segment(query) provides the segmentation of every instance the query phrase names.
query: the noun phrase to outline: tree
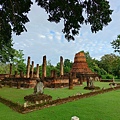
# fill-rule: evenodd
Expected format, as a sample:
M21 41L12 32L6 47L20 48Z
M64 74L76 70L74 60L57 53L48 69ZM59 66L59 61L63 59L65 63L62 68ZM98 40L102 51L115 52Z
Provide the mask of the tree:
M12 63L12 73L14 73L16 71L20 72L21 70L24 74L26 71L26 64L23 62L25 61L23 51L21 50L15 50L14 48L14 54L13 58L9 60L9 62L0 61L0 73L3 74L7 73L8 75L10 67L9 63Z
M110 14L111 15L112 14L112 10L110 10L110 6L108 1L104 0L59 0L38 0L34 1L41 7L44 8L49 16L49 21L58 23L62 18L64 21L64 27L63 32L68 40L73 39L75 38L73 36L78 34L82 23L90 24L91 26L91 30L92 32L96 32L100 30L102 30L103 26L106 26L111 20ZM18 35L22 34L20 33L27 30L26 29L24 25L26 23L30 20L29 19L27 16L27 14L30 10L31 5L33 4L32 0L17 0L19 1L13 0L1 0L0 4L1 6L0 12L2 16L0 25L1 25L2 36L3 40L9 40L12 31ZM8 34L6 37L6 30ZM86 16L82 15L85 14L86 14Z
M96 32L103 29L103 26L109 25L108 24L111 20L110 15L112 14L112 10L110 10L110 6L108 1L104 0L36 0L37 4L46 10L46 11L49 15L48 21L53 22L59 23L62 18L64 21L64 26L63 30L62 30L65 35L65 39L66 38L69 40L74 40L74 36L78 34L81 27L81 24L86 23L86 24L90 24L92 33L93 32ZM85 14L86 16L82 15Z
M9 74L9 70L10 68L9 64L7 64L0 62L0 74Z
M6 44L5 41L1 41L0 44L0 62L7 63L5 62L10 62L10 60L12 60L14 56L15 52L15 49L11 47L13 46L12 40L9 40Z
M88 64L89 68L91 68L92 71L92 67L94 63L92 58L89 53L90 52L85 52L83 51L85 55L87 64Z
M30 11L31 4L32 4L31 0L16 0L18 1L14 0L0 0L0 56L1 60L6 62L6 61L8 62L10 58L14 57L13 56L12 51L15 50L11 47L13 47L13 45L11 41L12 36L12 32L16 33L16 35L20 35L22 33L20 32L26 31L26 29L24 25L29 21L28 17L27 16L28 11Z
M46 68L46 74L47 76L51 76L51 70L54 70L55 69L53 65L52 65L50 60L48 60Z
M116 68L117 70L116 65L120 65L119 64L118 60L119 62L119 56L114 55L116 54L110 53L112 54L107 54L101 57L101 62L100 60L101 64L100 68L102 68L106 71L108 72L106 73L113 74L113 68ZM116 63L116 64L115 65L115 63Z
M119 79L120 77L120 57L118 56L117 56L113 63L112 73L113 75L118 77Z
M59 61L55 67L56 73L57 71L57 76L60 76L60 63Z
M35 0L35 1L38 5L39 6L46 10L46 11L49 16L48 20L51 22L55 22L56 23L60 22L61 19L63 19L64 23L63 33L65 34L65 38L66 38L69 40L74 40L74 36L78 34L82 24L87 23L85 24L90 24L92 33L93 32L96 32L103 29L104 26L108 25L108 24L111 20L110 14L111 15L112 14L112 10L110 8L109 2L105 0ZM29 18L28 18L27 14L30 10L32 4L33 4L32 0L0 0L0 44L1 42L0 47L1 49L3 44L5 47L7 42L8 44L11 39L12 32L16 33L16 35L20 35L21 33L22 32L27 31L25 27L25 23L29 22Z
M113 48L116 53L117 51L120 55L120 35L118 35L116 40L113 40L113 42L111 42Z
M13 59L9 62L12 63L13 67L13 72L16 71L20 72L21 70L24 74L26 71L26 64L23 62L25 61L24 57L23 50L17 50L19 51L15 50L15 53Z
M104 69L99 67L100 62L98 60L94 59L90 56L89 52L85 52L86 61L90 69L94 72L100 75L101 77L101 75L105 75L107 73Z
M69 59L65 59L64 62L64 73L69 73L72 67L72 63L73 64Z

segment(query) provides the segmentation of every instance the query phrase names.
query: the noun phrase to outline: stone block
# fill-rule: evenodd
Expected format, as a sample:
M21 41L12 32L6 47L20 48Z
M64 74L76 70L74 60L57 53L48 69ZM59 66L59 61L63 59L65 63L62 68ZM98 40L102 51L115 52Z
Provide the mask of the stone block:
M74 116L70 118L72 119L70 120L78 120L80 119L76 116Z

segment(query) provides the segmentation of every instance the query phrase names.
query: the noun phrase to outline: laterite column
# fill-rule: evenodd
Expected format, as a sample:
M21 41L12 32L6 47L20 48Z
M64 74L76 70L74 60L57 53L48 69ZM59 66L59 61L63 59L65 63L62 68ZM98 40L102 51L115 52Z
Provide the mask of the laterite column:
M27 69L26 78L29 78L30 76L30 57L28 57L27 65Z
M63 76L63 58L64 57L60 56L60 76Z
M31 78L33 78L34 68L34 61L32 61L32 65L31 72Z
M12 64L10 62L10 76L12 73Z
M70 72L69 74L69 89L73 89L73 78Z
M43 56L43 60L42 69L42 78L44 79L46 76L46 56Z
M36 77L39 78L39 64L37 64L37 66Z

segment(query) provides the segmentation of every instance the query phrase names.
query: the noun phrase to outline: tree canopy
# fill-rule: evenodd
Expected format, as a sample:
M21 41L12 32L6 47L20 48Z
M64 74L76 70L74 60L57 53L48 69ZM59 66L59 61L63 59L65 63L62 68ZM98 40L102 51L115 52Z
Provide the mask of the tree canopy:
M120 55L120 35L118 35L116 40L114 40L111 42L112 46L114 49L114 51L119 53Z
M112 10L110 8L109 2L105 0L35 0L38 6L42 7L47 12L48 16L49 16L48 21L57 23L60 22L61 19L63 19L64 23L64 27L61 31L65 34L65 38L69 40L74 40L74 36L78 34L82 24L90 24L92 33L93 32L96 32L103 29L104 26L108 25L108 24L111 20L110 14L111 15L112 14ZM32 0L0 0L0 50L1 52L2 48L7 46L9 45L6 45L11 43L10 41L12 36L12 32L16 33L16 35L20 35L22 32L27 31L25 27L25 24L30 21L27 15L27 14L30 10L33 3Z
M96 32L100 30L102 30L103 26L106 26L111 20L110 14L111 15L112 14L112 10L110 10L110 6L108 1L104 0L38 0L34 1L41 7L44 8L49 16L49 21L58 23L62 18L64 21L64 25L63 32L68 40L73 39L74 39L74 35L78 34L80 29L81 25L82 24L86 23L91 25L91 30L92 32ZM32 0L1 0L0 3L1 8L0 9L0 13L2 17L0 17L0 22L2 35L2 39L5 40L9 40L12 31L18 35L22 34L20 33L27 30L26 29L24 25L29 21L27 14L30 10L32 4L33 4Z
M12 60L15 55L15 49L11 46L13 46L12 40L9 40L6 44L5 42L1 40L0 43L0 62L7 63L5 62L10 62Z
M51 22L55 22L58 23L62 18L64 21L64 26L63 30L62 30L65 35L65 39L66 38L69 40L74 40L74 36L78 34L82 24L87 23L85 24L90 24L92 33L93 32L96 32L103 29L103 26L109 25L108 24L111 20L111 19L110 15L112 14L112 10L110 10L110 6L108 1L104 0L36 0L37 4L41 7L45 9L49 16L49 19L47 19Z

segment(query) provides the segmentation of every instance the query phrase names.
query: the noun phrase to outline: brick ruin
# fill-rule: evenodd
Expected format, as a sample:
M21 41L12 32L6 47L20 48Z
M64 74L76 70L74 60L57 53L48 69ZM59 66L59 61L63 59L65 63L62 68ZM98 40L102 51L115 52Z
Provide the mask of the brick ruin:
M64 74L63 68L64 64L63 62L63 58L64 57L60 56L60 76L57 76L56 72L55 70L51 70L51 76L49 77L46 76L46 68L47 64L46 60L46 56L43 56L42 71L41 70L42 76L43 77L41 77L44 83L45 87L56 88L56 87L60 87L69 86L69 89L71 89L73 88L73 84L82 84L83 81L86 81L89 76L92 76L95 80L95 77L99 77L98 76L97 74L92 72L89 68L87 64L85 56L83 52L80 52L75 55L75 56L73 65L71 70L69 74ZM36 83L36 79L40 77L39 74L39 64L36 65L36 72L34 72L34 62L33 60L31 65L30 62L30 57L28 57L27 64L27 70L26 75L23 75L22 71L21 70L20 75L18 75L16 70L15 75L12 75L12 64L10 64L10 72L7 76L6 78L5 75L3 80L2 78L3 84L4 85L9 85L10 87L14 86L18 88L22 87L27 88L32 88L34 87Z
M80 79L78 80L80 83L81 85L83 81L89 81L90 76L91 77L95 80L95 79L98 80L99 80L100 76L96 73L92 72L88 66L87 61L86 63L86 58L84 52L79 52L75 54L74 61L71 71L71 73L77 77L78 78Z

